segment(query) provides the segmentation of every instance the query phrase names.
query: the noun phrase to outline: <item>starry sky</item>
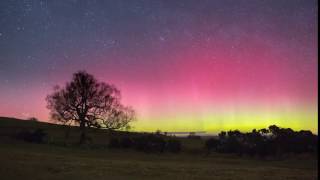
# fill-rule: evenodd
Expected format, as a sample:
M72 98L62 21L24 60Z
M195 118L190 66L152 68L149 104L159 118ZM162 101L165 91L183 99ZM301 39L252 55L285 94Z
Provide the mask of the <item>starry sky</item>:
M0 0L0 116L23 118L36 117L43 121L50 121L49 112L46 108L45 98L56 84L63 85L71 79L73 73L79 70L85 70L93 75L99 80L114 84L121 90L123 103L131 106L136 110L138 119L133 125L133 130L140 131L205 131L209 133L216 133L221 130L238 129L245 131L250 129L266 127L272 124L295 129L307 129L316 132L318 123L317 84L318 65L317 56L317 21L318 3L314 0L102 0Z

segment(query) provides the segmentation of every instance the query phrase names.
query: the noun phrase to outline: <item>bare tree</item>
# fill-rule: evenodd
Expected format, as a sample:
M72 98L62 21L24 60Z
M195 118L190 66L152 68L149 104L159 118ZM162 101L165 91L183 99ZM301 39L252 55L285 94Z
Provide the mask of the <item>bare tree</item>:
M63 88L56 86L53 93L46 98L48 104L47 106L50 110L52 119L64 124L70 123L74 125L79 125L81 130L80 143L84 143L86 136L86 128L89 127L116 129L130 128L129 123L134 120L134 112L131 108L121 105L120 100L120 91L115 86L102 82L98 82L94 77L94 76L84 71L79 71L75 73L74 72L72 81L67 83L65 87Z
M118 129L125 129L127 130L131 128L130 123L131 122L135 119L135 114L134 110L130 107L126 107L120 104L117 104L116 106L109 111L105 112L105 116L102 120L101 126L103 127L101 128L105 128L113 130Z

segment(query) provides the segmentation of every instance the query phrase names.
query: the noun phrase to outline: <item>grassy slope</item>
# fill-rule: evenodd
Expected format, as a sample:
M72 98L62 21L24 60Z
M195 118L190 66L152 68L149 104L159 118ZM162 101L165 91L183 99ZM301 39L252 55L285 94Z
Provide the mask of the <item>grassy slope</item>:
M177 155L168 153L162 154L148 154L132 151L101 149L90 149L75 147L69 147L69 148L50 145L29 144L9 139L5 136L20 129L41 127L47 131L55 139L63 137L63 132L61 127L43 123L22 121L18 120L4 118L0 118L0 179L72 179L156 179L250 179L317 179L317 160L310 157L297 157L279 161L265 161L249 158L242 158L231 155L215 154L206 157L202 154L190 154L191 151L184 152ZM96 131L91 133L93 138L99 137L95 142L100 143L106 142L107 137L109 134L105 131ZM183 139L184 147L194 148L192 152L196 150L195 146L201 149L199 141L190 141ZM77 128L73 129L74 138L77 138Z

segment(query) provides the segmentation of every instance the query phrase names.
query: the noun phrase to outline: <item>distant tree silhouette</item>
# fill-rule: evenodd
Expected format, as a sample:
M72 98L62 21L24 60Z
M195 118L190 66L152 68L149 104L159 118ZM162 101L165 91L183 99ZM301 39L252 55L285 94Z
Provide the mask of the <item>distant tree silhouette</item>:
M218 134L219 139L209 139L205 142L205 146L209 154L210 150L216 150L217 152L228 153L235 153L239 155L243 155L244 154L252 156L257 155L261 157L270 156L268 155L277 156L281 156L286 153L313 153L317 152L318 143L318 139L317 135L312 134L312 132L303 130L299 131L295 131L289 128L281 128L275 125L272 125L267 129L264 128L259 130L253 129L251 132L243 133L238 130L231 130L227 132L222 131L222 132Z
M129 128L130 122L134 120L134 112L131 108L123 106L120 102L120 91L115 86L102 82L98 82L93 75L89 74L85 71L79 71L73 74L72 82L68 82L64 88L57 86L54 88L54 92L46 98L48 104L47 106L50 110L52 119L53 119L64 124L70 123L74 125L79 125L81 130L80 141L81 145L86 139L86 128L89 127L105 128L110 129L118 129Z
M196 135L196 133L194 132L190 132L188 136L187 137L187 138L192 139L201 139L201 136Z
M157 135L161 135L162 133L162 131L158 129L159 130L156 130L155 134Z
M33 117L32 117L27 120L37 122L39 120L37 118Z

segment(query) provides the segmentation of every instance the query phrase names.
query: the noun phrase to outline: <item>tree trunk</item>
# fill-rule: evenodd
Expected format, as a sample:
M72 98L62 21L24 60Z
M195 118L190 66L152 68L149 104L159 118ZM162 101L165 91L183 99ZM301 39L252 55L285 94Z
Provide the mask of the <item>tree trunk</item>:
M80 125L80 132L81 130L80 138L80 142L78 143L83 144L84 144L86 139L86 132L85 121L83 120L81 120Z

